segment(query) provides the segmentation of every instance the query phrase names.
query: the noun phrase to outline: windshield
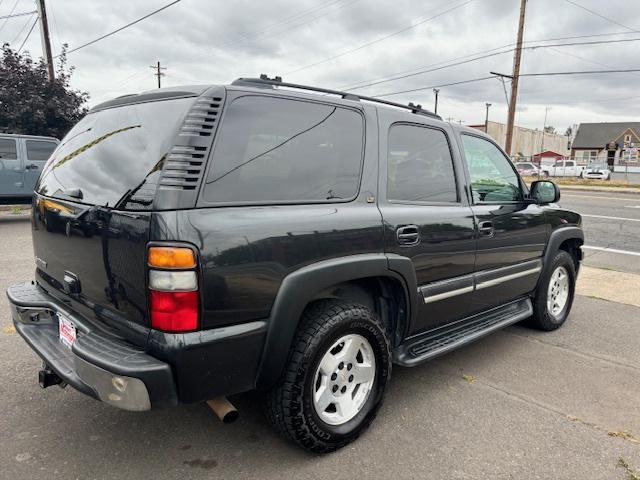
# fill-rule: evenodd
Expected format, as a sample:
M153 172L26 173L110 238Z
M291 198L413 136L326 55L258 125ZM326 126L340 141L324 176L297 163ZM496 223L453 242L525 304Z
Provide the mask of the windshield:
M152 204L164 161L185 114L193 102L194 97L127 105L90 113L81 120L66 136L45 165L36 189L39 194L60 198L68 198L82 203L128 210L149 209Z

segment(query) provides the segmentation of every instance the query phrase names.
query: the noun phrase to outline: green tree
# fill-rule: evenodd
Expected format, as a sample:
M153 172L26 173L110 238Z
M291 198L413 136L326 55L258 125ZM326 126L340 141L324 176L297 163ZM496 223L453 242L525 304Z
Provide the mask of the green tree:
M89 97L88 93L72 89L69 83L74 67L67 67L66 44L58 58L55 81L49 82L46 65L42 59L34 61L28 53L21 54L4 44L1 51L0 62L0 132L22 134L51 136L61 138L65 135L67 131L85 115L87 111L85 104Z
M556 132L556 131L555 127L549 125L544 127L544 132L548 134L555 134Z

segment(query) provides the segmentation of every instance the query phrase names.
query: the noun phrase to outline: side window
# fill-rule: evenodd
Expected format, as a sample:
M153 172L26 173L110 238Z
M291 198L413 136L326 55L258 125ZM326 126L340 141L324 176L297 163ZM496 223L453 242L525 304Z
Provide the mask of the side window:
M54 142L48 141L30 140L26 140L26 144L27 156L28 160L37 161L46 161L58 145Z
M446 136L442 131L430 128L407 125L395 125L390 128L388 143L388 166L387 199L392 200L418 202L454 202L458 201L453 163L449 146Z
M0 170L13 170L20 167L20 163L18 159L17 152L17 144L15 139L5 138L0 138Z
M518 176L514 171L509 160L505 156L493 143L481 138L462 134L465 157L471 178L471 187L474 202L510 202L522 200L522 194Z
M572 161L568 161L564 164L568 167L574 167L575 165L576 164Z
M363 152L363 117L358 113L349 109L303 101L256 96L244 96L228 104L218 136L203 194L204 201L213 203L224 202L251 202L332 201L353 198L358 192Z

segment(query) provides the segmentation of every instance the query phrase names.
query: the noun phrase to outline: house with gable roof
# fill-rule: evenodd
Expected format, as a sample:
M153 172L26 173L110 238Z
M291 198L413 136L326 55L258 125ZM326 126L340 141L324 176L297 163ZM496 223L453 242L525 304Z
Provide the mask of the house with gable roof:
M571 147L572 156L580 164L599 163L608 165L611 170L619 171L640 172L640 122L614 122L604 123L583 123L579 125L577 133Z

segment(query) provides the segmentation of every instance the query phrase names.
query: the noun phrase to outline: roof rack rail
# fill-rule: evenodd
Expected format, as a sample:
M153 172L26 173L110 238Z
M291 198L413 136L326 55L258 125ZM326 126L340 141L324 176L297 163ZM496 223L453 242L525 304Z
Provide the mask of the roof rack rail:
M391 106L408 110L415 114L419 114L442 120L442 117L428 110L423 109L421 105L410 103L407 105L385 100L379 98L360 95L348 92L291 83L283 82L282 77L277 76L272 79L262 73L259 78L239 78L232 82L232 85L247 85L279 87L284 87L310 91L334 95L339 96L344 99L356 101L367 101Z

